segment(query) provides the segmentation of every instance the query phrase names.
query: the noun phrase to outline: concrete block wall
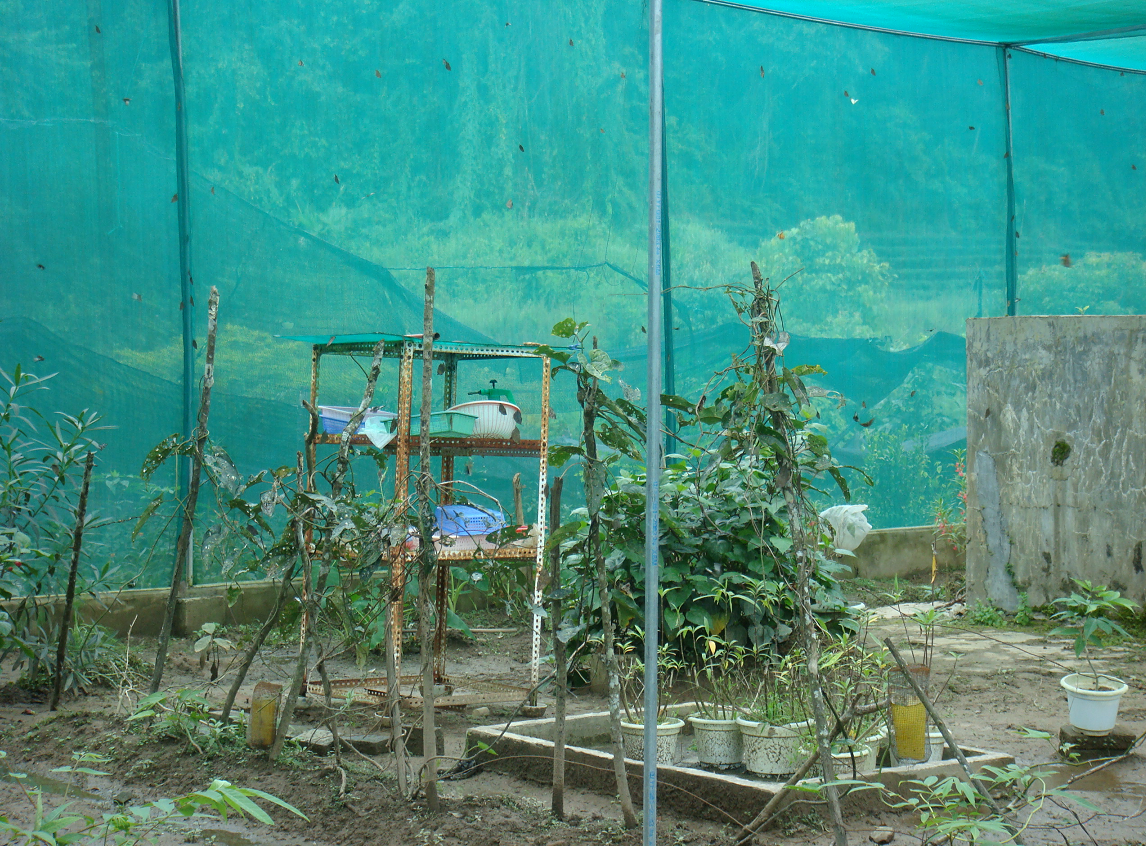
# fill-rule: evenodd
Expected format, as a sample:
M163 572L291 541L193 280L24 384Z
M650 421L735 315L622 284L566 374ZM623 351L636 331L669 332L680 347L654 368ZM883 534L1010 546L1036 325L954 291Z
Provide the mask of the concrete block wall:
M967 322L968 424L967 580L969 596L1013 611L1025 591L1032 606L1046 603L1070 590L1070 578L1082 578L1114 587L1141 604L1146 601L1143 547L1146 542L1146 316L1078 316L975 318Z

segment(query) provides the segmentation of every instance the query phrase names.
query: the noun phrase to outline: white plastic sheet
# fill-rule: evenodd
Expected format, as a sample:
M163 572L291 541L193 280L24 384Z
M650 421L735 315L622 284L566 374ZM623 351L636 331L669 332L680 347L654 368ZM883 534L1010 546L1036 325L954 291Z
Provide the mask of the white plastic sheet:
M831 506L820 513L820 517L828 523L832 530L837 548L849 551L854 551L866 537L872 528L863 512L869 507L865 504L848 504Z

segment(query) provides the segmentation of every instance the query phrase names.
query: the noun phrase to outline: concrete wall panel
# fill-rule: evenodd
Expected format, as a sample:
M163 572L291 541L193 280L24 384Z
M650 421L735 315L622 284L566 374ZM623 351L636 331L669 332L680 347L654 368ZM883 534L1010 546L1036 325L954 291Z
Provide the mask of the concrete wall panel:
M967 322L968 388L968 447L967 574L969 595L1013 611L1025 591L1031 605L1040 605L1069 591L1071 578L1084 578L1116 588L1140 603L1146 602L1146 579L1141 553L1146 536L1146 316L1080 316L975 318Z

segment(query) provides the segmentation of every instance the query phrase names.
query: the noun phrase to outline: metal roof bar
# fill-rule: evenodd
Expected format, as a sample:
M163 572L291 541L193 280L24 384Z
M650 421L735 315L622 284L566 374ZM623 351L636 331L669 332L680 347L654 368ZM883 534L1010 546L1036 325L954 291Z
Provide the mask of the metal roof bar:
M1085 33L1014 42L1009 46L1025 46L1043 44L1066 43L1102 40L1111 40L1139 36L1146 32L1146 24L1140 24L1131 26L1116 28Z
M1092 40L1109 40L1138 36L1146 33L1146 25L1142 25L1031 41L1007 42L962 38L901 30L830 19L764 8L728 0L691 0L694 2L801 21L883 34L978 46L997 47L1004 46L1037 56L1099 69L1146 75L1146 69L1104 64L1029 49L1026 45L1061 43L1077 43Z
M885 34L964 44L995 47L999 46L999 42L938 35L902 30L818 17L783 11L763 8L756 6L724 0L692 0L699 3L730 8L807 22Z

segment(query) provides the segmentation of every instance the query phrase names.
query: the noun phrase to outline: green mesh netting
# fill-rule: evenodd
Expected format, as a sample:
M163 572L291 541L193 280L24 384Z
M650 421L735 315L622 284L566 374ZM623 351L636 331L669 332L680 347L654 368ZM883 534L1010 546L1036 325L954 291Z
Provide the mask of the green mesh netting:
M137 475L147 448L181 427L184 383L176 211L189 201L199 378L208 286L219 287L221 328L212 431L245 473L293 462L306 420L298 403L309 387L309 348L275 336L365 331L418 332L425 267L438 269L438 330L450 340L547 341L549 327L567 315L590 321L603 346L628 364L623 379L643 388L647 205L647 11L641 3L423 2L242 5L186 1L181 12L191 196L177 198L171 53L166 9L138 0L94 0L81 7L9 1L0 9L0 365L53 373L48 410L97 409L111 425L97 475L95 509L126 520L150 497ZM1006 313L1006 173L1003 88L998 49L839 28L685 0L670 0L665 17L667 172L676 389L689 396L745 342L743 332L715 285L747 278L751 258L781 287L791 343L787 360L824 365L823 384L848 398L819 407L839 457L865 468L879 484L856 492L878 527L928 523L934 500L952 489L951 452L964 443L964 320ZM1146 310L1145 77L1017 53L1011 57L1019 312L1120 313ZM98 541L143 586L167 582L171 552L148 553L123 524ZM471 468L472 477L508 504L510 474L533 478L531 461L488 460ZM512 365L500 373L472 372L463 393L497 376L528 404L536 401L536 371ZM324 402L357 403L361 373L353 367L324 385ZM572 437L577 425L573 396L556 382L554 438ZM379 384L383 402L397 392L392 379ZM159 486L176 487L173 469L155 478Z

